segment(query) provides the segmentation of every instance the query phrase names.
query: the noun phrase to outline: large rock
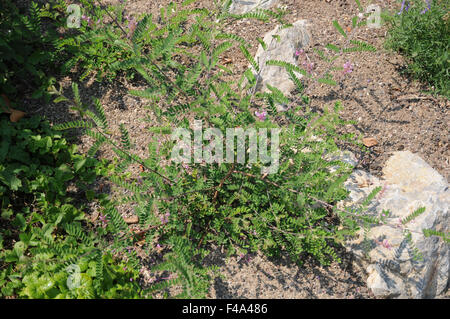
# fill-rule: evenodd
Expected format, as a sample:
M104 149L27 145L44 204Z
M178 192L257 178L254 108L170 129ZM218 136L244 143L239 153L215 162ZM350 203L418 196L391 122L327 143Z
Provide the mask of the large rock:
M295 85L290 78L285 68L276 66L272 66L266 65L266 61L271 60L275 60L284 61L296 65L295 51L309 45L311 37L307 29L307 24L306 20L297 20L291 27L285 28L278 26L273 30L269 32L264 36L263 40L267 46L266 51L260 44L254 58L258 64L260 69L259 73L252 69L257 79L257 91L270 92L266 85L268 84L281 90L287 97L295 87ZM302 78L302 74L294 72L298 78ZM284 110L281 106L279 110Z
M367 265L368 278L366 283L376 296L390 298L432 298L441 296L448 291L450 270L450 246L442 238L435 236L425 237L422 229L431 229L446 233L450 232L450 218L448 208L450 204L450 193L447 181L419 157L408 151L395 153L387 162L383 170L385 178L381 180L363 171L355 170L346 183L346 188L351 192L347 201L340 203L341 207L347 206L357 206L376 186L384 187L369 206L366 213L372 216L380 216L386 209L391 212L385 224L372 227L364 240L362 230L357 239L347 242L346 246L363 262ZM425 212L405 225L400 222L420 207L425 207ZM406 235L409 231L411 235L412 246L408 242Z
M233 14L243 14L256 9L268 9L275 3L279 1L277 0L233 0L232 4L231 4L229 12Z

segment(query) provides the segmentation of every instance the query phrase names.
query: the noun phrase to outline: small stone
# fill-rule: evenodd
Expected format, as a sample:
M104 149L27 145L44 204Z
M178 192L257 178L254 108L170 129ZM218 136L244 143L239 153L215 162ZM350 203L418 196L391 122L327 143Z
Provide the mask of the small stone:
M372 146L378 145L378 141L375 138L371 137L366 137L368 138L363 138L362 143L363 141L363 144L367 147L374 147Z

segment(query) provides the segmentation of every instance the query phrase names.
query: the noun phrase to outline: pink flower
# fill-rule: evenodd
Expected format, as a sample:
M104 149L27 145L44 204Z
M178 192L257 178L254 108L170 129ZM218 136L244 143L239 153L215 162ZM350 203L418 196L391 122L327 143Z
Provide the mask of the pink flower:
M375 242L379 245L387 249L391 249L392 248L387 239L385 239L381 242L376 239L375 238Z
M313 70L315 66L314 63L309 63L305 61L302 64L302 66L306 69L308 73L311 73Z
M304 50L302 49L298 50L295 51L295 56L303 55L304 54Z
M382 243L382 246L388 249L392 249L391 248L390 244L389 244L387 239L384 239Z
M130 19L129 20L128 26L129 32L127 36L129 38L131 38L132 37L134 33L138 23L135 19L134 17ZM128 15L127 18L126 16L127 20L128 20Z
M349 61L347 62L343 65L344 71L343 70L344 74L349 73L351 73L353 71L353 67Z
M256 115L259 119L259 120L263 121L265 120L267 116L267 112L265 111L260 112L256 111L255 112L255 117Z
M92 27L93 23L93 22L90 17L83 15L82 15L81 19L86 21L87 22L89 27Z
M163 217L160 217L161 223L164 224L168 223L169 220L168 219L170 215L170 213L166 213Z
M108 220L106 216L101 213L99 214L99 218L102 224L102 228L106 228L108 225Z

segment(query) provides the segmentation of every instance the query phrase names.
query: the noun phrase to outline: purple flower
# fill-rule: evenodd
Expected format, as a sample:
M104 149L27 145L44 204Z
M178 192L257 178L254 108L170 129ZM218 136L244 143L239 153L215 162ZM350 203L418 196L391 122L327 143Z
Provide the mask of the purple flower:
M265 120L267 116L267 112L265 111L260 112L256 111L255 112L255 117L256 115L259 119L259 120L263 121Z
M431 9L430 3L429 0L426 0L427 6L427 8L422 11L421 14L423 14L429 10Z
M89 27L92 27L93 23L93 22L90 17L83 15L82 15L81 19L87 22Z
M343 65L344 71L343 70L344 74L349 73L351 73L353 71L353 67L349 61L347 62Z
M400 11L397 13L399 15L403 12L405 5L406 0L403 0L402 3ZM407 11L409 7L409 2L406 9L406 11Z
M130 282L134 281L133 280L133 278L130 278Z
M161 223L164 224L168 223L169 221L169 219L168 219L170 215L170 213L166 213L164 216L160 217Z

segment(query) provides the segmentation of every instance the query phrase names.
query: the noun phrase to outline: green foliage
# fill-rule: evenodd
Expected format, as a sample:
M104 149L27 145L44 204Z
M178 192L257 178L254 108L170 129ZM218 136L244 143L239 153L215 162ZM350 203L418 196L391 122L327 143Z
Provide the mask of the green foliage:
M212 269L202 267L202 259L210 253L209 246L213 244L227 248L228 254L249 252L261 250L269 256L277 256L286 250L294 261L301 263L306 255L311 255L324 265L339 258L334 248L348 236L355 233L362 217L335 211L333 204L346 197L346 192L342 185L352 169L345 163L325 160L322 154L337 151L337 142L346 138L336 133L336 127L345 123L339 117L340 103L318 115L307 108L309 97L301 96L301 106L274 87L269 87L269 93L255 93L256 78L249 68L243 76L248 82L239 81L237 90L234 82L224 80L222 70L234 74L220 63L220 56L234 46L238 47L255 71L259 71L259 65L250 54L247 43L237 36L223 31L223 25L241 18L280 19L283 14L265 10L245 15L232 15L227 12L227 4L220 4L206 17L203 10L185 11L176 10L176 3L161 9L160 25L153 24L147 15L137 23L137 36L118 35L132 50L130 55L110 64L111 72L132 71L140 75L148 86L142 90L131 90L130 94L152 100L151 109L157 119L149 133L153 137L147 158L134 155L134 146L125 127L121 125L119 139L110 135L102 108L96 103L91 111L77 98L70 100L55 89L56 101L70 101L85 119L79 122L54 126L59 130L85 126L87 134L96 140L88 154L92 157L101 145L109 146L117 155L115 169L104 174L110 181L129 192L119 202L134 202L135 213L139 218L139 235L127 236L129 230L115 207L118 203L112 201L102 202L105 214L111 222L107 229L116 235L110 248L121 249L138 240L148 255L155 254L162 255L164 261L154 267L153 271L168 271L172 274L163 281L155 280L147 292L170 289L172 285L181 285L183 291L178 297L203 297L207 294ZM220 163L206 165L199 163L186 165L161 163L169 160L173 142L159 137L178 127L190 129L189 119L193 116L203 121L204 125L222 129L237 127L244 129L280 128L280 166L277 174L261 174L264 163ZM303 84L293 71L309 76L305 70L282 61L271 61L267 63L285 67L301 93ZM256 105L267 110L271 118L257 122L253 115ZM144 171L130 179L127 169L132 164L139 164ZM288 106L288 111L280 114L276 111L275 102ZM196 17L189 29L181 27L191 15ZM327 74L316 81L331 84L332 80ZM119 26L120 18L112 17L111 26ZM145 41L139 40L140 34L146 34ZM361 51L367 48L354 42ZM324 56L327 62L334 61Z
M54 49L53 42L58 36L55 30L51 27L44 27L43 22L44 18L41 14L41 10L35 2L31 2L28 10L23 9L19 10L13 1L7 0L0 2L0 93L6 94L10 97L27 92L31 89L31 97L36 98L47 97L46 88L55 81L50 75L52 69L59 59Z
M60 133L51 128L49 123L36 117L25 119L13 124L3 115L0 119L0 202L2 227L0 231L0 295L27 298L131 298L139 296L139 286L134 282L130 282L130 278L137 279L138 273L136 269L128 265L129 271L123 268L129 263L114 257L110 252L98 249L102 244L101 238L106 234L103 228L86 232L80 225L89 221L85 218L85 208L80 206L68 190L69 185L75 186L80 193L93 193L89 186L94 182L101 171L108 170L103 163L76 153L76 147L67 143ZM71 274L66 267L74 267L79 270L76 274ZM78 283L71 287L69 281Z
M419 216L425 212L425 207L422 207L415 210L415 211L406 217L402 220L402 224L404 225L408 223Z
M29 298L150 298L162 293L163 297L202 298L207 295L212 277L217 275L217 268L203 266L204 259L210 252L211 245L225 248L228 254L262 251L268 256L278 256L285 251L300 265L308 254L326 266L339 258L336 249L348 236L355 235L361 224L366 233L373 224L385 222L386 212L376 218L366 213L367 207L381 189L375 189L357 210L339 211L334 205L348 195L343 185L352 169L347 163L325 159L324 154L336 152L340 142L354 142L353 136L338 135L337 128L346 123L339 118L340 102L318 113L311 110L303 88L306 80L332 85L337 83L329 72L317 77L295 65L280 61L266 61L268 65L283 66L299 90L300 98L286 96L277 88L268 86L269 92L256 93L257 77L249 67L239 81L226 80L225 75L234 75L233 70L221 64L223 54L234 47L238 48L257 73L260 67L251 55L246 40L225 31L225 26L239 19L277 20L285 28L282 11L261 10L241 15L228 13L231 1L218 1L214 9L183 9L190 0L162 8L156 24L150 14L126 21L123 6L98 7L92 2L82 0L85 18L80 29L65 31L66 36L56 42L57 50L68 55L64 70L81 69L80 81L94 72L99 80L116 78L120 72L139 79L146 87L128 93L149 100L153 119L147 156L137 156L134 151L139 141L132 141L125 125L119 125L120 136L113 136L104 109L97 98L89 105L82 104L79 86L72 84L73 100L51 86L49 92L56 96L55 102L71 103L82 119L50 127L36 118L12 124L3 119L0 128L0 191L3 220L8 226L0 232L0 286L2 295ZM192 133L191 118L203 121L204 126L217 128L224 132L227 128L258 129L280 128L279 165L276 174L266 174L263 169L266 165L261 158L254 164L247 157L243 163L195 163L183 164L170 162L174 142L165 136L180 127ZM337 29L353 47L326 46L334 55L318 50L317 54L332 67L336 57L351 51L374 51L369 44L352 40L335 21ZM68 144L59 130L81 129L95 141L85 156L76 153L75 147ZM65 11L65 1L53 1L40 13L66 29L62 15ZM86 219L84 209L68 190L73 185L83 199L98 203L98 221ZM144 286L139 275L143 260L137 255L136 246L147 256L154 257L149 285ZM94 192L91 184L101 178L115 184L119 191L114 198ZM140 222L132 228L124 220L118 208L123 203L131 204ZM100 147L110 148L116 155L112 163L94 159ZM254 118L255 110L267 111L267 118ZM287 112L277 112L276 104L286 105ZM130 169L137 164L140 168L139 174ZM306 75L301 80L294 72ZM235 154L240 150L234 145Z
M385 18L390 25L386 45L390 49L397 51L404 55L408 61L407 73L418 79L425 81L432 87L432 91L450 97L450 35L449 2L442 0L430 0L430 9L424 12L427 8L426 2L421 0L408 1L412 3L408 11L404 10L401 14L393 13Z
M336 141L340 139L334 129L343 123L337 115L340 105L320 115L306 111L300 106L293 105L291 110L283 114L277 114L274 103L292 104L291 100L275 87L269 87L270 93L255 94L250 90L256 81L250 81L238 91L231 89L233 83L221 80L221 68L215 68L221 54L236 44L256 71L260 68L241 41L234 44L226 40L234 36L225 36L221 27L227 19L234 20L245 16L224 15L221 6L207 19L200 15L188 30L178 27L181 20L177 11L165 10L164 23L158 27L145 24L141 31L148 34L147 43L153 43L151 54L145 54L146 48L132 38L130 45L135 48L133 58L116 64L117 69L130 67L141 73L148 84L148 89L134 94L153 99L156 94L161 97L155 112L159 121L151 132L155 139L149 146L150 150L160 149L159 153L151 151L148 158L134 156L132 144L124 127L120 128L122 135L120 144L114 141L95 118L93 113L83 112L86 117L94 122L96 134L89 133L100 143L106 143L117 153L121 169L135 162L143 166L144 171L139 178L140 186L135 185L117 176L109 176L110 180L134 193L126 199L137 202L136 214L149 223L146 238L157 238L159 244L172 247L171 240L179 238L190 245L191 262L208 254L208 244L213 243L227 247L230 254L236 251L245 252L261 250L270 256L277 256L284 250L288 251L293 259L300 263L306 254L312 255L325 265L338 258L333 248L345 235L357 229L353 224L341 231L338 226L326 221L333 218L329 205L344 198L346 192L341 186L351 168L340 162L331 163L322 158L322 153L337 151ZM226 163L209 165L191 164L186 169L179 165L159 165L160 160L169 160L172 142L168 141L159 146L158 132L164 123L178 124L189 130L189 117L192 113L207 125L212 125L223 130L230 127L253 128L281 128L280 172L267 176L261 176L262 162L233 164ZM253 101L265 104L273 115L273 121L256 122L252 113ZM286 65L289 71L303 71L298 67L274 60L273 64ZM264 19L270 16L267 11L254 13L253 18ZM190 60L180 65L175 58L182 53ZM159 225L150 223L158 217L165 221ZM189 49L193 46L201 53L189 54ZM312 153L294 151L311 147ZM322 141L312 141L311 136L321 137ZM328 168L332 165L339 167L331 173ZM294 75L293 80L299 87L300 81ZM77 101L73 101L75 108L81 109ZM151 206L147 194L151 188ZM189 288L190 278L184 286ZM155 247L149 246L149 253ZM174 74L170 79L166 74ZM250 80L252 74L246 73Z
M423 232L426 237L437 236L443 239L446 243L450 243L450 234L447 232L440 232L435 230L429 229L424 229Z

